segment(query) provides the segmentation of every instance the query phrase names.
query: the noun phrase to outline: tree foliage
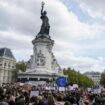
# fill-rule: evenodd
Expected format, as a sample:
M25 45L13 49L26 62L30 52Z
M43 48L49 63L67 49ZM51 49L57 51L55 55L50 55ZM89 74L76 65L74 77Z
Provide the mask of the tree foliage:
M105 87L105 70L101 75L100 84Z
M26 71L26 63L23 61L16 63L15 68L13 71L13 80L15 81L17 78L19 71L24 72Z
M75 83L79 85L80 86L86 87L90 87L94 85L94 82L91 80L93 79L91 79L86 76L82 74L78 71L78 73L76 70L69 68L63 70L64 74L68 76L68 85Z

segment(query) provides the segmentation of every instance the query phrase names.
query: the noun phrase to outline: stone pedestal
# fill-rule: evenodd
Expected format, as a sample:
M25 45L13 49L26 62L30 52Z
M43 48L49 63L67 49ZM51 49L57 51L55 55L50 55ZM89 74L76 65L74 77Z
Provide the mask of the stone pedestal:
M30 81L34 80L32 81L42 80L46 80L51 81L49 80L54 80L58 77L62 75L63 75L63 73L53 54L52 50L53 44L54 46L54 41L50 38L43 36L45 37L37 37L32 41L33 47L34 45L33 50L33 54L27 65L27 69L26 72L23 73L19 73L18 78L21 82L21 80L24 81ZM23 79L25 80L22 80Z

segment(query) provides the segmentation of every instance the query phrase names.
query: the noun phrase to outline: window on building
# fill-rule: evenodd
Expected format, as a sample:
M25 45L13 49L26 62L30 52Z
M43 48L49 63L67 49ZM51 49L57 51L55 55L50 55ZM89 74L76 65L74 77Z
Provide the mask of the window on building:
M5 61L4 66L5 69L7 65L7 64Z
M0 66L2 66L2 62L0 60Z
M14 66L11 67L14 69Z
M5 62L4 66L6 66L8 64Z
M5 75L3 78L3 81L5 81Z
M9 62L8 67L9 69L11 66Z

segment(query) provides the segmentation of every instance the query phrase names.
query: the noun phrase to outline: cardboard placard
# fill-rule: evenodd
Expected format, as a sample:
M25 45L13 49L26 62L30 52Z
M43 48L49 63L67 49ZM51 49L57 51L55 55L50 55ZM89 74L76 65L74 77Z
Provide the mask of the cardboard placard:
M39 91L31 91L30 93L30 97L35 96L35 97L39 96Z

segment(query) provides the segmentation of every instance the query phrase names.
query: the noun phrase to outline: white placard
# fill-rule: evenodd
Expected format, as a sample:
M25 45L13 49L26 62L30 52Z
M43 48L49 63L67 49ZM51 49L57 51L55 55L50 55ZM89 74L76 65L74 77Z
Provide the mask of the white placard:
M96 94L100 94L101 93L101 89L93 89L93 93Z
M70 91L73 91L74 89L74 87L72 86L70 86Z
M73 88L78 88L78 84L73 84Z
M92 89L91 88L87 88L87 89L89 93Z
M59 87L59 91L65 91L65 87Z
M30 93L30 97L35 96L35 97L39 96L39 91L31 91Z

